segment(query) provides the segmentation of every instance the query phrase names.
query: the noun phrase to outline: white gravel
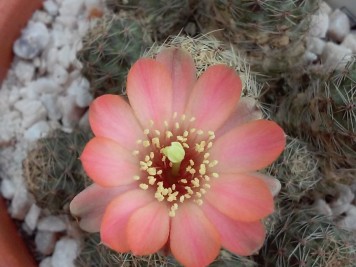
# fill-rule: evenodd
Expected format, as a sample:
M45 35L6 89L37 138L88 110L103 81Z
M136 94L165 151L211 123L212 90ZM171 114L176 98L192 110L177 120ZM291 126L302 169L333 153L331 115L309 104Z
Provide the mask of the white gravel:
M104 10L103 0L45 0L43 6L43 10L36 11L18 39L15 43L13 48L15 55L12 66L0 89L0 143L8 147L0 149L0 167L1 193L6 199L11 200L9 212L14 219L24 220L23 227L28 233L35 233L35 242L37 251L45 257L39 266L64 267L74 266L74 261L79 252L80 241L76 226L70 224L70 220L66 219L62 216L47 216L36 204L33 197L27 190L22 171L22 162L35 141L47 135L51 130L59 128L70 133L78 123L82 125L87 124L87 115L83 113L93 99L89 92L90 84L80 73L82 66L76 57L77 52L83 47L82 40L89 28L95 24L95 20L88 17L93 8Z

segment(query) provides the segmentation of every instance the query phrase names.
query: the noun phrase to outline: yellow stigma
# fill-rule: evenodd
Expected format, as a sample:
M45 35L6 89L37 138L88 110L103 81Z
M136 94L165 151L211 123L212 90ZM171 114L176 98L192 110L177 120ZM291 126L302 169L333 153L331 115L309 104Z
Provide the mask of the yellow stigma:
M185 151L183 147L180 142L172 142L170 146L165 147L163 150L163 154L173 163L179 163L183 160L185 155Z
M166 147L162 150L163 154L167 157L172 164L172 174L174 175L178 175L179 170L181 162L182 162L185 156L185 151L181 143L179 142L171 142L171 145Z

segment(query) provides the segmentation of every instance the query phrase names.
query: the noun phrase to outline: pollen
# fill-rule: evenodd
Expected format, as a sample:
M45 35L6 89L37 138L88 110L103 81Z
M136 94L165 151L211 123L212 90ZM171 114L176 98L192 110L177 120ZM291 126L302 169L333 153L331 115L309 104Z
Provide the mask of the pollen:
M150 168L148 168L147 171L149 175L156 175L157 173L156 168L152 167Z
M145 190L147 190L149 186L147 184L142 183L138 186L142 189Z
M146 140L144 141L142 142L144 143L142 143L144 147L149 147L150 145L150 141Z
M138 159L138 165L140 172L133 176L133 180L137 181L138 188L149 191L157 201L166 203L169 216L174 217L179 211L179 207L182 203L192 201L197 205L202 205L205 197L211 189L210 180L214 178L218 178L219 174L213 169L218 163L211 151L215 138L215 133L212 131L195 128L195 123L196 119L185 114L180 114L174 113L170 120L164 120L164 128L155 129L153 121L150 121L150 127L143 130L144 138L136 141L137 149L132 152Z

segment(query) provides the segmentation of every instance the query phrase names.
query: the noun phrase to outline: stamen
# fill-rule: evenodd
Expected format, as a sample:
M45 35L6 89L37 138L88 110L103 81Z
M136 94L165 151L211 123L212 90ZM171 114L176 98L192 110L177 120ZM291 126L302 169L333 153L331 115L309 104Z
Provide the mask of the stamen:
M145 190L147 190L149 186L147 184L142 183L138 186L142 189Z
M214 178L218 178L219 176L219 174L217 173L212 173L212 175Z
M199 173L202 175L204 175L206 172L206 168L205 164L201 164L199 169Z
M152 167L147 169L148 174L152 175L156 175L157 171L156 173L156 168Z

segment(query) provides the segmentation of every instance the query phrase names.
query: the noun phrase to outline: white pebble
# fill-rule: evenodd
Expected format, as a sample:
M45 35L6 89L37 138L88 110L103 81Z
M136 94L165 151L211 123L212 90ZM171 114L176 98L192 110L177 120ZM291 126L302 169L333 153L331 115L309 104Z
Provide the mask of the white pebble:
M356 53L356 33L351 33L346 36L341 44L341 46L348 48L354 53Z
M321 55L326 44L326 42L317 37L308 37L307 42L307 47L308 51L309 51L317 55Z
M355 231L356 229L356 206L352 205L351 205L349 209L346 212L345 217L340 220L337 222L337 226L348 231Z
M325 46L323 52L321 56L321 59L322 63L327 71L333 70L336 69L343 69L345 66L348 60L350 59L352 52L351 50L345 47L335 44L331 42L328 42Z
M57 56L57 60L58 62L63 68L68 69L73 61L76 59L76 51L68 45L64 45L63 47L59 49Z
M309 35L313 37L325 38L328 29L329 23L329 17L327 14L319 12L316 12L318 13L312 15L311 18L310 26Z
M24 128L27 128L31 126L35 123L41 120L45 120L46 118L47 113L45 108L40 101L36 100L32 100L24 99L23 100L17 101L14 106L14 108L22 113L23 119L22 124Z
M332 11L332 8L324 1L323 1L320 3L319 10L321 13L326 13L324 14L330 15Z
M313 61L317 60L318 56L315 54L309 51L306 51L304 54L304 60L309 63L311 62L315 62Z
M39 22L30 22L28 26L24 29L20 38L15 41L14 48L14 53L19 57L25 59L32 59L36 57L47 45L49 41L49 33L47 27L43 23Z
M37 222L39 218L41 211L41 210L36 204L32 204L29 211L26 216L24 221L25 221L26 226L32 231L36 228Z
M20 220L24 220L25 217L30 207L34 201L33 201L24 185L20 185L20 186L16 188L16 191L12 200L10 207L10 211L11 217Z
M328 35L333 41L338 42L342 42L345 37L349 34L350 30L350 23L349 19L345 13L338 9L336 9L330 16L330 21L328 31Z
M64 221L58 216L51 215L42 218L39 220L37 228L42 231L57 232L61 232L65 230L66 229L66 225Z
M8 199L12 199L14 197L15 191L15 186L11 179L3 179L1 183L1 194L4 198Z
M312 206L312 207L317 213L318 214L327 216L331 216L332 215L332 211L328 204L327 205L326 201L320 198L318 199L316 199Z
M61 8L60 6L59 13L62 15L67 15L65 16L71 15L69 16L77 17L79 13L84 7L84 0L75 0L77 1L69 0L63 0L62 3Z
M37 10L33 15L32 20L37 21L35 22L40 22L48 25L52 23L53 17L49 14L48 13L41 10Z
M93 98L89 91L90 87L90 85L87 79L83 78L79 79L77 79L72 82L68 89L68 94L75 96L76 105L79 107L87 107L92 102Z
M52 253L53 253L56 241L56 232L44 231L38 230L35 237L35 243L37 251L38 251L44 255L49 255Z
M56 94L54 93L58 94L63 92L64 88L54 81L54 80L47 77L42 77L30 83L29 86L33 87L33 88L37 93L38 95L47 93Z
M53 267L52 262L52 257L47 257L45 258L39 263L39 267Z
M1 128L0 135L0 141L5 142L9 142L16 137L16 133L18 133L21 128L22 120L20 112L16 111L11 111L3 114L0 113L0 130Z
M54 2L50 0L47 0L43 2L43 7L46 12L51 15L54 16L57 14L59 9L58 10L58 5Z
M28 62L21 60L17 62L15 66L15 74L19 81L23 82L21 83L26 83L32 80L34 76L35 70L35 66L32 64Z
M46 136L50 131L51 130L49 125L47 121L38 121L30 127L24 132L24 138L29 141L35 141Z
M346 212L350 208L352 200L354 199L354 195L351 190L349 186L338 184L335 189L336 190L337 198L336 200L332 201L329 205L332 211L333 216L338 216L343 213Z
M52 77L55 82L61 85L63 85L68 79L68 73L66 69L62 66L57 64L57 65L54 66L51 77Z
M41 96L41 100L47 111L49 119L55 121L59 120L62 116L61 112L57 104L57 95L55 94L44 94Z
M72 95L68 95L66 96L60 96L58 99L58 106L61 112L62 116L62 122L63 126L62 130L66 132L72 132L75 126L76 126L80 119L83 113L83 109L76 106L76 96Z
M80 245L79 241L68 237L64 237L58 241L55 247L54 254L53 252L52 259L52 263L53 267L75 267L74 261L79 254L80 249Z

